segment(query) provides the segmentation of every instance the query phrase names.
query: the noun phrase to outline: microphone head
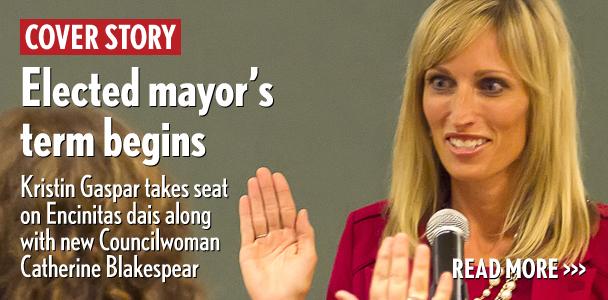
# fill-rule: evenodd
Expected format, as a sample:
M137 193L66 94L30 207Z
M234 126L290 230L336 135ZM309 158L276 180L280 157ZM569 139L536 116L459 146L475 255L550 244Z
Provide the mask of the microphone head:
M470 235L468 221L463 214L453 209L441 209L431 216L431 217L427 223L425 235L430 244L433 245L437 237L442 234L448 232L453 232L463 236L466 241Z

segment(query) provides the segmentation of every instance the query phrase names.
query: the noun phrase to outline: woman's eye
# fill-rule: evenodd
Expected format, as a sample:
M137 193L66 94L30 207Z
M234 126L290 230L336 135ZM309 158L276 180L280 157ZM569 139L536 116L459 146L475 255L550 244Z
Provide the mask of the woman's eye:
M434 76L430 78L429 79L429 83L432 88L439 91L444 91L450 89L454 86L454 82L449 78L444 76Z
M479 81L479 89L485 93L489 94L490 95L497 95L503 92L503 90L507 87L506 83L502 80L495 78L485 78Z

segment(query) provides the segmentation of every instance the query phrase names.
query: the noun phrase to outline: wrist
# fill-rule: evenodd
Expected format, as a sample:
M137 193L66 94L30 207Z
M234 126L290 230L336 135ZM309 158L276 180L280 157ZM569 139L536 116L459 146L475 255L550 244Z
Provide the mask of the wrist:
M308 291L295 295L283 296L279 296L275 295L271 296L267 294L266 295L252 296L250 295L251 300L306 300L308 292Z
M303 293L302 294L297 296L292 299L297 300L306 300L307 292Z

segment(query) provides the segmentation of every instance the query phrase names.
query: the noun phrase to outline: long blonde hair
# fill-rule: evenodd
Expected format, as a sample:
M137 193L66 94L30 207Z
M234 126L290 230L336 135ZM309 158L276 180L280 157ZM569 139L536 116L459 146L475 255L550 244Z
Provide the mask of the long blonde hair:
M411 236L419 236L419 227L421 222L444 205L449 198L449 176L439 160L432 143L422 109L423 77L426 70L449 59L472 42L477 35L489 27L496 30L501 54L523 81L530 99L528 122L527 142L520 158L519 168L514 177L516 189L502 232L515 232L519 233L507 257L552 257L571 262L585 254L591 234L590 218L579 165L575 86L571 53L571 42L562 13L555 0L438 0L427 9L416 30L410 48L403 100L394 144L388 219L384 234L389 235L404 231Z

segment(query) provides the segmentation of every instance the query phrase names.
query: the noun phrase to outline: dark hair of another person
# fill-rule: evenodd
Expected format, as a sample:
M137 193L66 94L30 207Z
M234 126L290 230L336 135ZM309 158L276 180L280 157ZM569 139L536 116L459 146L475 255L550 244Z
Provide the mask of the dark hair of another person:
M132 158L124 154L116 158L104 157L103 152L103 122L107 113L101 110L81 109L27 109L19 108L1 114L0 137L3 145L0 149L0 255L0 299L53 299L109 299L124 300L147 299L202 299L202 289L191 280L171 278L164 283L158 278L105 278L106 253L100 248L97 240L101 230L106 227L110 229L113 236L121 237L132 236L147 236L158 226L165 237L182 236L187 230L186 226L165 225L129 225L125 219L126 211L130 210L135 201L141 209L149 204L162 213L172 208L176 200L166 199L148 199L141 190L137 199L120 199L115 203L110 199L85 198L79 192L80 179L86 174L93 175L92 183L113 184L137 183L143 186L147 177L153 183L161 184L161 168L144 166L142 157ZM29 123L34 136L39 133L92 133L95 141L95 157L87 157L24 157L22 149L21 134L23 123ZM21 258L27 254L31 255L30 263L41 263L43 258L53 255L53 262L57 264L73 264L78 256L82 263L102 265L102 278L25 278L20 271ZM119 225L45 225L47 201L56 201L55 210L65 211L78 210L77 204L90 211L94 205L103 205L104 210L122 211L123 222ZM58 243L60 237L95 237L95 243L91 251L57 251L23 251L19 238L31 236L37 231L43 231L47 226ZM61 199L37 199L21 197L21 174L34 176L33 182L38 182L43 176L48 182L57 178L64 178L66 184L75 184L77 197ZM132 262L135 254L141 263L180 264L183 258L179 252L129 252L110 253L121 254L127 263ZM41 212L42 225L23 225L20 221L20 213L25 210ZM123 137L132 131L114 117L112 130Z

